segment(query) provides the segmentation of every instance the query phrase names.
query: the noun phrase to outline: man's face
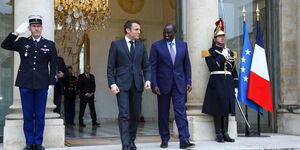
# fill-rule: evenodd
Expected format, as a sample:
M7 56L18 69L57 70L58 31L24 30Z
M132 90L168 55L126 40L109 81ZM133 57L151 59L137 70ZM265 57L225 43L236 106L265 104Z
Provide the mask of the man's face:
M167 42L171 42L174 38L175 36L175 32L172 26L167 26L164 28L163 35L164 40L169 41Z
M72 74L72 68L68 68L68 73Z
M32 24L29 26L29 30L30 30L33 37L37 38L41 36L42 30L43 28L41 24Z
M225 43L225 36L224 35L220 35L220 36L215 37L215 40L216 44L220 45L224 45Z
M138 40L140 37L141 32L141 28L139 24L135 23L132 23L132 24L131 28L128 28L126 29L128 38L130 38L132 40Z
M90 73L90 71L91 67L88 65L86 66L85 67L85 71L86 73Z

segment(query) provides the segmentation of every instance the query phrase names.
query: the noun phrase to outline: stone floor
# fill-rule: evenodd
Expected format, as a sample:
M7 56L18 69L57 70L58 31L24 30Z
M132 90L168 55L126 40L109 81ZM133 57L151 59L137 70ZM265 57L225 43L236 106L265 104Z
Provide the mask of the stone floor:
M87 124L87 127L83 128L78 127L78 125L73 127L66 127L66 139L64 148L47 148L47 150L120 150L121 148L117 123L109 123L107 124L102 124L98 127L92 127L91 124ZM243 137L242 135L237 138L235 143L218 143L214 141L193 141L196 145L195 150L236 150L271 149L287 149L291 150L298 149L300 150L300 136L286 135L270 133L265 133L262 135L266 135L269 137ZM160 138L158 135L158 128L156 122L148 122L146 123L141 123L139 127L136 142L139 150L161 150L160 146ZM179 149L178 139L176 137L172 137L170 141L169 146L166 150L174 150ZM0 145L0 150L3 150L2 145ZM170 125L170 131L172 131L172 125Z
M271 136L269 137L239 137L237 138L235 143L218 143L214 141L197 141L194 150L256 150L269 149L267 150L273 149L296 150L296 149L300 150L300 136L285 135L277 134L265 134ZM118 144L110 145L107 143L109 145L87 146L80 146L60 148L50 148L47 150L89 150L87 149L94 150L120 150L122 145ZM159 146L160 142L147 143L143 143L141 139L143 139L141 136L137 138L141 141L137 141L137 146L139 150L162 150ZM179 149L178 146L178 142L170 142L169 144L169 148L165 150L175 150Z

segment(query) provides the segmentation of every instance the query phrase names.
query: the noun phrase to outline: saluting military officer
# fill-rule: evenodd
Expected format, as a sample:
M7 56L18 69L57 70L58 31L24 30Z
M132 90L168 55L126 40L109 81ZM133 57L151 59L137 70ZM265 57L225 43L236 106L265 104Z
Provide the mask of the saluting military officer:
M207 87L204 102L202 112L214 116L214 120L216 137L217 142L234 142L234 139L230 138L228 134L228 118L229 114L235 116L235 89L238 85L238 77L237 72L235 66L234 58L236 57L236 53L227 48L225 44L225 35L223 23L222 18L216 22L216 26L214 34L213 44L211 48L207 51L203 51L202 53L205 58L208 68L210 72L210 76Z
M24 123L23 127L24 133L26 140L26 147L22 150L44 150L44 147L42 146L45 121L45 111L48 92L52 89L55 82L55 69L57 57L57 54L54 42L53 42L42 37L41 34L43 28L42 23L42 16L38 15L30 15L29 18L29 23L24 23L17 28L15 32L8 35L1 45L2 48L9 50L19 52L21 61L19 68L15 85L19 87L20 94L23 113ZM32 35L27 38L23 37L17 39L19 35L23 34L29 29ZM48 66L50 62L50 71Z

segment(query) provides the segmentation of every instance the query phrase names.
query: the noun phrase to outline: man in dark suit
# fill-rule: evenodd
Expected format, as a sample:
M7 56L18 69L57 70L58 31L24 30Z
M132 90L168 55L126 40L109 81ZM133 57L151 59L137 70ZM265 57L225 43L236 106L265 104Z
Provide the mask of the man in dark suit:
M173 103L175 115L175 119L179 132L180 144L180 148L187 148L194 147L195 144L189 142L189 135L190 137L188 126L185 103L186 103L186 92L190 92L192 90L191 83L191 68L188 51L187 43L179 40L175 39L176 27L172 24L167 24L163 31L163 35L164 39L156 42L152 44L150 55L150 60L152 76L151 84L153 93L157 94L158 104L159 130L162 142L160 148L167 148L170 137L169 128L169 115L170 103L171 97Z
M110 48L109 52L107 68L107 76L109 88L111 89L112 93L116 94L118 103L119 113L118 119L119 123L119 128L122 144L122 150L137 150L136 146L134 142L136 137L136 133L138 125L141 108L141 103L143 88L150 89L150 75L151 77L150 69L147 52L143 42L137 41L140 37L141 30L139 21L134 20L130 20L125 23L124 27L125 37L119 40L113 41ZM146 81L144 86L144 80Z
M79 91L80 103L79 122L79 126L84 127L86 126L83 121L83 118L86 106L88 104L90 109L90 113L92 120L92 124L93 126L97 126L101 125L97 122L97 118L96 114L94 101L95 97L94 95L96 87L95 83L95 79L94 75L90 73L90 71L91 67L88 65L86 65L84 70L86 71L84 73L79 75L78 79L77 88Z
M57 57L57 54L54 42L53 42L42 37L41 34L43 28L42 23L42 17L38 15L30 15L29 18L29 28L28 23L24 23L16 29L16 32L8 35L1 45L2 48L18 52L21 60L15 85L19 87L21 99L22 109L24 121L23 129L26 141L26 147L22 150L44 150L44 147L42 146L43 136L45 121L45 113L48 90L50 91L53 87L55 83L55 69ZM18 36L26 32L28 28L31 32L31 36L27 38L21 37L17 40ZM49 72L48 65L50 62L50 70Z
M54 88L54 103L56 106L56 108L52 111L60 114L61 108L61 104L63 92L64 87L63 80L64 77L67 76L67 69L63 58L58 56L57 58L56 75L56 80Z

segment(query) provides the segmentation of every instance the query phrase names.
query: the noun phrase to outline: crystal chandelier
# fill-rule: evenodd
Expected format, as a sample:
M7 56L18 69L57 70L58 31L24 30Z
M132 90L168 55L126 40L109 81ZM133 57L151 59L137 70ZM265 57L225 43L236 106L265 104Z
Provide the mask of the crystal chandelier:
M108 19L109 17L110 19L110 11L108 5L108 0L55 0L55 20L57 27L65 30L78 31L96 30L100 27L101 27L105 28L106 23Z

